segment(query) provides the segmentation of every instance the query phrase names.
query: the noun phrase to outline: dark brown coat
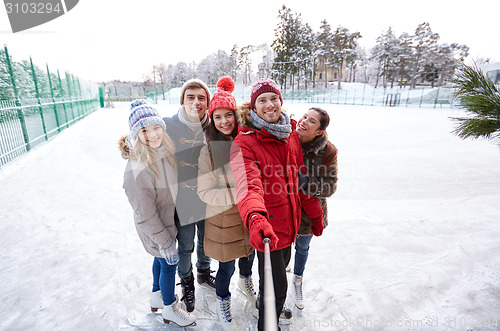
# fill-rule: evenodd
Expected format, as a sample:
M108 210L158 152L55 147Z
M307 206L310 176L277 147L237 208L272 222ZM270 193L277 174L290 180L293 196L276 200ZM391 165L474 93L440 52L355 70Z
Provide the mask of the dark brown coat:
M323 221L325 229L328 224L327 198L335 193L337 186L337 149L327 138L326 134L317 137L311 142L302 145L304 164L306 168L309 179L309 183L305 193L309 195L316 196L320 202L323 212ZM311 235L311 220L302 208L301 215L301 222L298 235Z

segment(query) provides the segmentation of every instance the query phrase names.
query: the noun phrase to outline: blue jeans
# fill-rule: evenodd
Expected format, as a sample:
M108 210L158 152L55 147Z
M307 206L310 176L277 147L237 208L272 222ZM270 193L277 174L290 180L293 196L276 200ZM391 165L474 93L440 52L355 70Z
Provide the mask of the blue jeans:
M216 292L217 296L224 298L229 295L229 287L232 275L234 274L235 268L235 260L224 262L219 262L219 267L215 278ZM252 272L253 261L255 257L254 251L248 258L246 257L239 258L238 262L240 275L245 276L251 276Z
M311 240L314 235L297 235L295 243L295 251L294 274L302 276L308 257L308 253L310 245Z
M179 221L176 216L175 221L178 232L177 236L179 260L178 267L178 274L181 279L186 279L192 275L192 267L191 256L194 250L195 233L197 228L197 242L196 246L197 256L196 268L200 270L206 270L210 268L211 258L205 255L203 245L205 229L205 220L200 221L182 226L181 227Z
M155 257L154 260L152 269L153 273L153 287L152 291L155 292L161 290L162 297L164 305L168 305L172 304L175 300L175 279L176 265L168 265L164 258L159 258Z

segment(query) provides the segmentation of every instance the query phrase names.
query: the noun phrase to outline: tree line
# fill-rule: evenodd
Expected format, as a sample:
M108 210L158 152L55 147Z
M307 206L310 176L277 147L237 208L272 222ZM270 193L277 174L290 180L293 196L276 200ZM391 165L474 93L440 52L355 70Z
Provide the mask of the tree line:
M52 72L47 64L45 68L39 67L29 60L24 59L19 62L13 61L9 55L9 60L17 91L20 99L51 98L58 98L67 97L76 93L80 94L80 91L89 92L87 82L83 82L78 78L67 72L61 73L57 70ZM8 53L4 49L0 49L0 100L11 100L15 99L15 94L11 75L6 57Z
M439 34L432 31L429 23L419 24L412 35L405 32L398 37L390 27L377 38L375 46L368 50L364 49L357 43L362 36L361 32L351 32L347 27L339 26L334 29L326 19L322 21L319 31L315 32L308 23L304 22L300 14L283 5L278 14L278 20L275 30L275 38L270 45L251 45L240 47L235 44L229 54L222 49L206 57L198 63L190 63L180 62L175 65L166 65L162 63L154 66L152 72L145 76L145 84L160 86L164 88L179 86L189 78L198 77L213 86L222 75L229 75L239 84L248 85L257 78L270 77L274 79L284 88L327 88L334 77L327 77L332 68L338 73L336 78L337 88L341 89L341 82L358 82L387 87L396 85L414 87L418 84L440 86L447 83L453 77L455 70L468 55L469 47L465 45L456 43L449 44L439 43ZM319 71L323 71L321 85L317 78Z

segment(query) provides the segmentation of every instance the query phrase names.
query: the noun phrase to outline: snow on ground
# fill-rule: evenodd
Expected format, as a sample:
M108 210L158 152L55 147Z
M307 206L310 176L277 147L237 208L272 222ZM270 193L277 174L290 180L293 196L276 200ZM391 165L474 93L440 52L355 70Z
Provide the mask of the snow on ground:
M454 125L449 117L464 114L458 110L445 109L364 107L321 104L333 117L328 134L339 150L339 190L329 201L329 226L322 237L314 238L304 276L305 308L302 312L294 311L293 323L282 330L499 330L500 306L500 192L500 151L496 145L484 140L462 140L451 134ZM2 247L0 254L0 330L177 330L181 328L161 324L160 315L149 313L152 258L143 249L134 228L131 209L121 186L125 161L120 157L116 143L120 136L127 133L128 104L117 104L116 108L99 110L32 151L0 169L0 240ZM215 297L213 292L197 287L196 306L197 326L186 328L196 330L220 330L215 314ZM233 309L240 330L256 330L256 319L232 281ZM290 103L286 108L298 118L310 105ZM178 107L164 104L158 108L164 116L173 115ZM287 304L293 307L293 296L290 291Z

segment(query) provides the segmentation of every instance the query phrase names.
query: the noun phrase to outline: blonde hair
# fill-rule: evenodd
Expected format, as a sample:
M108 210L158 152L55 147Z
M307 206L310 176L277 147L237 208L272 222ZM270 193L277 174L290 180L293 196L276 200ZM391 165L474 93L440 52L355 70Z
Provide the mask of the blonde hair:
M152 170L155 175L157 179L160 178L160 173L158 167L157 160L158 156L156 150L145 144L141 142L138 135L137 135L134 142L134 146L132 150L132 156L139 161L144 163L146 167ZM166 132L164 132L161 148L164 148L166 153L166 157L168 161L175 171L177 170L175 159L175 149L172 141Z

